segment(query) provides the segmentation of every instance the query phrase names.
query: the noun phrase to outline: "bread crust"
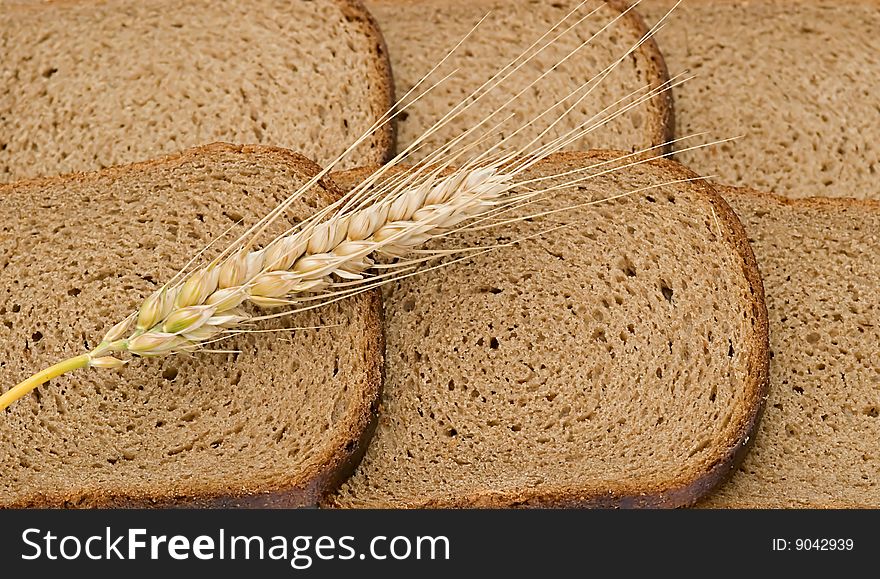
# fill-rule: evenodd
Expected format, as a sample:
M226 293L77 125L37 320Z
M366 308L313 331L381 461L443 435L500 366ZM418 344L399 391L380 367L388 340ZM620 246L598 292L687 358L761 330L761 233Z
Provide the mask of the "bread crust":
M672 179L697 179L692 183L711 205L724 232L724 239L733 246L740 258L741 267L752 296L751 307L753 330L748 367L747 399L748 407L730 439L707 470L696 475L670 481L666 484L649 486L618 483L600 488L559 487L539 490L526 488L509 491L487 491L464 495L442 497L406 504L407 508L674 508L690 506L724 482L739 466L752 444L768 396L769 384L769 324L762 279L745 231L737 216L713 186L679 163L664 158L645 162L664 169ZM569 152L553 154L540 164L577 163L586 166L597 161L612 161L629 154L624 152L594 150L587 152ZM332 174L330 178L344 186L353 184L370 174L370 167ZM335 507L334 496L329 496L325 506ZM396 505L380 505L380 508L392 508Z
M362 337L362 345L368 361L366 388L360 397L355 419L348 427L345 437L301 472L291 476L287 481L256 489L222 485L210 491L198 490L185 494L167 492L160 488L136 495L111 491L101 492L39 493L2 506L5 508L57 508L61 507L94 508L287 508L315 506L322 497L336 489L353 471L362 458L377 423L379 402L384 376L384 332L381 290L373 289L362 293L357 305L368 318L368 330ZM115 178L124 176L131 172L156 167L171 167L195 159L203 159L219 153L272 156L291 166L306 178L314 177L322 170L319 166L301 155L279 147L256 145L235 145L224 143L214 143L156 159L92 172L40 178L0 185L0 197L19 187L36 187L72 182L86 182L95 178ZM332 181L323 179L319 182L327 194L330 203L342 194Z
M648 101L655 107L658 113L653 126L653 144L659 145L658 149L649 152L649 157L659 154L669 157L673 152L673 140L675 136L675 115L674 96L672 90L665 90ZM670 80L667 66L662 52L653 35L635 52L645 58L652 72L651 87L655 88L661 86ZM630 4L625 0L607 0L608 5L621 12L627 11L624 17L631 25L640 37L648 33L649 29L644 20L636 9L630 9Z
M824 210L837 210L851 208L858 208L870 211L880 211L880 199L864 199L840 197L830 197L818 196L798 198L792 198L783 196L770 192L761 191L750 187L740 187L716 183L717 190L722 196L731 195L737 195L758 198L768 198L778 203L792 207L809 207Z
M377 65L375 72L380 85L371 92L373 96L371 103L373 111L372 117L377 120L390 111L396 103L393 73L388 50L384 37L378 24L374 17L360 0L336 0L347 17L362 23L366 35L373 41L378 58ZM397 130L397 117L395 116L380 127L372 137L374 146L383 153L381 163L389 162L393 157L396 148Z

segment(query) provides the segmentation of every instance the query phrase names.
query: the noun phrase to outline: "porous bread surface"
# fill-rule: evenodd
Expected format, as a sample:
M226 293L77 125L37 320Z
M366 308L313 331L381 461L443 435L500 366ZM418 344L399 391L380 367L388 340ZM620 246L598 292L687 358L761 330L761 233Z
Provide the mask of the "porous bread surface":
M313 503L349 469L371 424L380 385L382 347L380 308L377 295L365 294L318 310L259 324L256 329L324 327L239 336L212 346L239 353L182 355L134 360L121 371L80 370L50 381L0 414L0 506L135 506L147 504L294 506ZM5 390L43 367L91 349L112 324L124 318L211 240L219 241L206 252L207 259L318 172L317 166L301 156L269 147L237 147L217 144L156 161L97 172L0 186L0 361L0 389ZM295 203L275 231L337 198L338 190L322 182Z
M659 162L622 170L552 194L551 198L522 210L529 214L606 198L649 185L657 188L617 199L479 233L472 232L441 241L439 247L463 247L532 238L386 287L386 380L377 431L358 470L326 504L337 507L676 506L691 503L722 479L737 461L757 419L766 387L767 327L760 280L742 231L729 209L706 183L666 184L693 175L673 162ZM575 177L597 171L589 166L614 159L614 154L595 152L554 156L523 175L522 179L572 172ZM346 189L364 176L356 171L332 177ZM546 187L572 178L551 177ZM560 223L568 227L546 233Z
M732 142L675 154L677 159L703 175L715 175L720 182L766 190L789 197L826 196L834 197L879 198L876 182L880 171L880 116L875 97L880 91L880 4L874 0L840 2L833 0L738 0L734 1L684 0L658 34L657 41L672 75L687 70L697 76L674 89L676 108L676 137L707 131L712 139L738 138ZM645 0L637 8L650 25L675 3L671 0Z
M531 45L579 5L579 0L567 0L552 3L541 0L371 0L364 2L376 18L388 44L397 98L403 98L483 17L487 18L451 57L430 76L418 91L429 87L453 71L457 72L399 115L397 150L401 151ZM510 112L515 115L474 151L484 150L503 136L509 138L504 150L518 150L534 138L557 117L565 117L538 142L543 144L585 122L590 126L617 109L602 110L643 86L657 87L666 80L665 64L653 41L647 42L619 64L580 105L565 115L562 107L537 120L531 128L511 137L514 129L531 120L624 55L647 32L636 13L622 14L621 2L586 1L564 25L543 39L544 44L586 15L596 12L511 75L495 89L426 140L424 147L410 155L409 160L421 160L440 145L470 129L524 88L524 94L485 127L501 122ZM673 125L671 96L664 94L623 114L566 147L567 151L599 147L636 150L668 142ZM595 39L565 62L566 55L595 35ZM558 64L554 70L529 89L526 85ZM574 105L574 97L564 100L567 106Z
M770 325L772 359L770 393L754 446L730 481L700 505L726 508L803 508L880 507L880 320L877 283L880 278L880 203L825 199L787 200L749 190L721 190L741 218L754 249L765 284Z
M372 125L393 103L393 90L384 42L370 15L357 0L219 2L160 0L108 0L100 2L66 0L41 4L6 2L0 17L0 182L94 169L141 160L216 141L269 144L294 149L323 164L335 158ZM356 149L344 166L383 162L393 147L391 128L386 126Z

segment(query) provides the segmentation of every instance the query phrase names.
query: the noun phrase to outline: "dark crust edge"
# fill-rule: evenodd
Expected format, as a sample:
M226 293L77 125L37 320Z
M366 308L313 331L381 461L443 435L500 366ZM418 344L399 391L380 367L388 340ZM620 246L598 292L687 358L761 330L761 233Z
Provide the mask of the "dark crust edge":
M190 495L164 495L160 492L140 496L100 492L34 495L0 507L5 508L293 508L316 506L323 496L333 492L352 474L362 458L378 423L378 408L384 377L384 324L381 290L375 289L363 292L365 313L372 319L364 338L371 363L368 369L367 390L362 398L365 403L359 411L354 424L349 426L350 437L331 450L329 456L319 457L313 465L307 466L297 480L290 480L286 485L271 485L257 492L238 493L227 488L208 492L198 491ZM315 176L322 170L318 165L300 154L278 147L262 145L236 145L218 142L185 150L158 158L96 171L32 179L0 185L0 196L16 188L61 184L66 181L82 182L97 178L127 176L129 172L161 166L173 166L214 153L275 156L292 167L307 179ZM332 180L322 178L318 182L332 200L342 195Z
M372 14L360 0L337 0L339 6L346 18L359 22L363 25L364 32L373 44L378 61L375 71L379 84L378 91L372 91L373 97L370 103L372 110L371 116L374 121L380 118L393 108L396 104L394 79L388 48L380 27ZM397 138L397 119L395 115L375 132L371 141L381 155L372 162L385 163L392 159L396 150Z
M753 332L752 353L747 363L747 375L750 379L745 385L750 395L746 399L750 406L741 424L734 428L735 435L708 470L689 480L673 481L667 486L657 485L653 488L619 485L599 493L574 487L533 490L486 492L454 497L443 497L401 505L380 505L372 508L545 508L675 508L691 506L727 480L739 466L752 445L769 391L769 324L762 279L744 228L733 210L709 182L699 180L691 182L707 199L715 211L721 225L725 226L725 236L740 257L743 274L748 283L752 297ZM594 150L587 152L565 152L551 155L536 166L558 163L613 160L627 156L626 152ZM643 163L663 170L675 179L700 179L697 175L680 163L667 159L654 159ZM342 183L361 180L371 173L370 167L331 174L331 178ZM338 508L335 497L329 496L326 506Z
M770 192L758 190L748 186L737 186L715 183L715 187L722 196L728 195L755 198L769 199L777 203L788 206L798 206L812 208L820 210L839 210L857 208L872 211L880 211L880 199L864 199L845 197L835 197L815 196L795 198L791 198Z
M646 156L652 156L661 155L669 158L673 153L673 140L675 136L675 114L674 97L672 89L667 89L649 100L659 113L659 118L653 128L654 132L651 138L652 144L659 147L646 152ZM666 61L654 35L650 36L634 54L642 53L647 59L652 75L651 88L657 88L670 80ZM607 5L621 12L627 11L623 18L628 19L639 37L646 35L650 30L643 18L638 11L638 6L632 8L630 3L625 0L606 0Z

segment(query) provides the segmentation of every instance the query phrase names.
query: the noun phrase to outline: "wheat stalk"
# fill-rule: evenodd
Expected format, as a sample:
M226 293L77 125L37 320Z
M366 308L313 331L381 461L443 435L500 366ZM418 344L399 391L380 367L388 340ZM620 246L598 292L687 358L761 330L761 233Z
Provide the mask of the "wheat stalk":
M134 313L112 327L93 351L63 361L28 378L0 396L0 411L50 379L79 368L120 368L133 356L148 357L201 350L218 340L240 332L250 322L302 310L288 309L280 314L255 316L244 305L271 308L314 302L308 309L379 286L412 273L369 274L380 257L399 258L413 252L426 241L486 220L493 215L531 202L539 195L651 159L644 158L550 187L517 194L516 177L550 154L683 81L674 78L660 87L641 87L542 147L536 144L556 123L556 121L517 152L498 153L510 138L560 107L566 99L574 98L555 121L576 108L604 78L658 30L666 16L625 53L596 75L484 152L462 164L456 163L505 121L492 125L490 121L548 74L548 70L469 130L432 152L423 165L389 176L391 169L424 144L431 135L480 100L598 9L557 33L565 21L584 5L584 1L496 74L459 103L389 163L375 171L346 196L270 241L262 249L253 249L254 242L294 202L370 135L435 87L430 88L405 105L404 101L462 44L462 40L386 114L330 164L228 246L214 261L183 275L197 256L167 284L146 299ZM427 256L396 264L400 268L416 265L433 257L429 251ZM596 33L562 58L568 60L600 33ZM639 2L601 29L602 33ZM464 146L471 135L482 135Z

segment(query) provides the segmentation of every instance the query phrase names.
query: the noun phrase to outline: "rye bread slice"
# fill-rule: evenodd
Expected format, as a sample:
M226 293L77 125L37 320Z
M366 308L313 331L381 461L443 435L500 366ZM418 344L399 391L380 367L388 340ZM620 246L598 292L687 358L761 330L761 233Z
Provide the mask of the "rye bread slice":
M393 85L383 39L371 16L357 0L216 2L208 0L122 0L22 3L17 0L3 4L0 18L0 182L102 168L146 159L215 141L268 144L294 149L324 165L341 153L393 104ZM393 148L393 131L388 125L356 149L345 166L384 162Z
M216 345L239 354L202 354L136 360L120 371L84 370L54 379L0 414L0 507L211 506L291 507L312 505L351 471L361 455L374 424L380 386L383 347L380 297L375 291L308 313L261 324L260 329L325 326L286 333L248 334ZM0 371L0 387L4 390L52 362L87 351L111 324L122 319L202 247L232 227L231 235L241 232L320 170L305 157L277 148L215 144L149 162L94 172L0 186ZM292 207L281 228L331 202L340 193L329 181L323 181ZM208 251L208 257L233 238L226 237Z
M528 211L566 207L657 183L660 187L614 201L442 242L449 248L516 240L565 222L569 227L386 287L386 381L376 433L356 473L324 505L335 507L507 507L511 506L670 507L689 505L720 483L741 459L754 432L766 393L768 354L767 320L760 277L741 225L726 204L706 182L660 184L695 176L676 162L660 161L623 170L556 193ZM592 165L618 158L616 152L564 153L544 161L522 178L595 171ZM366 172L353 171L332 177L344 188L353 186Z
M789 200L751 190L719 189L742 219L763 274L769 315L771 340L770 394L753 449L730 481L700 505L721 508L880 508L880 296L880 202L820 198Z
M388 44L398 98L402 97L426 74L488 13L488 18L445 64L430 76L423 89L457 69L456 74L401 114L398 124L398 151L402 151L457 103L469 95L580 4L580 0L549 2L537 0L368 0L364 2L375 17ZM625 2L589 0L566 23L572 26L581 16L598 11L517 72L503 82L502 87L437 132L421 150L409 157L413 161L425 159L426 153L477 124L489 109L493 111L544 71L551 69L582 42L597 34L594 41L531 88L507 110L516 116L498 131L506 137L526 119L532 119L627 52L648 29L633 10L622 16ZM539 142L544 143L590 118L610 104L644 85L658 86L668 79L663 57L651 39L630 56L574 110ZM671 96L667 91L570 145L568 149L608 148L636 150L666 143L672 138L673 113ZM507 147L517 151L560 115L560 108L530 129L510 139ZM598 31L617 17L621 17L602 34ZM651 153L668 152L668 146Z
M675 89L677 136L707 131L716 139L741 137L731 143L679 153L675 157L702 175L716 175L719 181L733 185L754 187L789 197L814 196L880 198L876 184L880 168L880 115L875 101L880 89L880 4L875 0L841 2L834 0L687 0L678 7L656 38L672 74L688 70L697 77ZM650 24L674 4L674 0L645 0L637 8Z

